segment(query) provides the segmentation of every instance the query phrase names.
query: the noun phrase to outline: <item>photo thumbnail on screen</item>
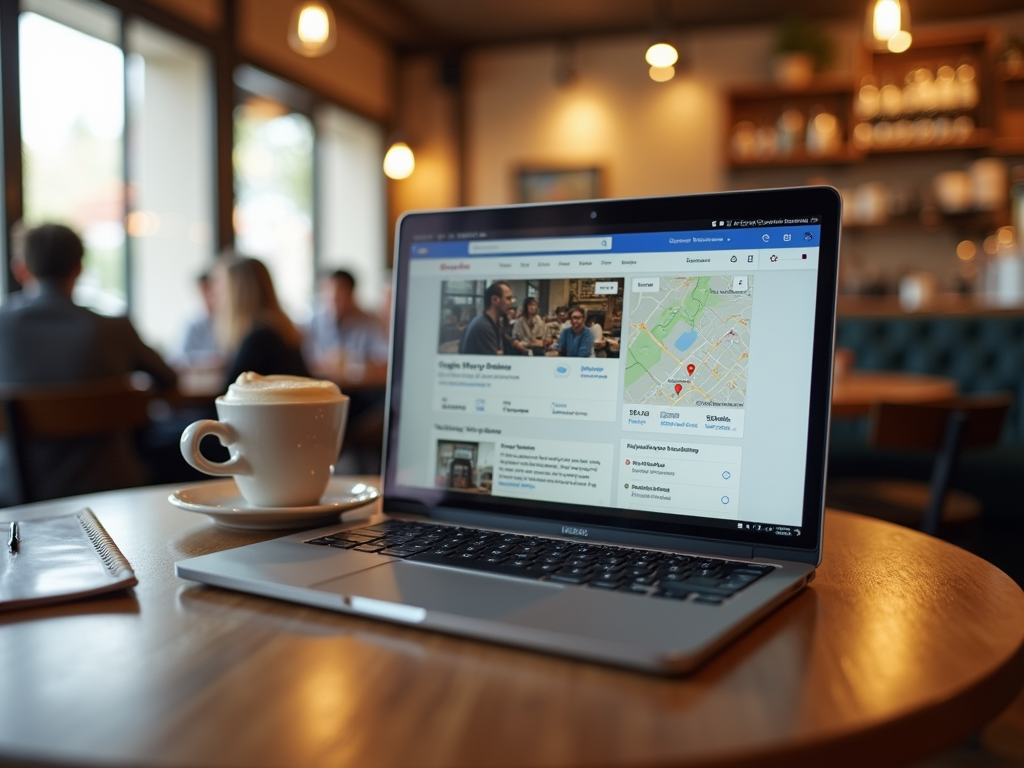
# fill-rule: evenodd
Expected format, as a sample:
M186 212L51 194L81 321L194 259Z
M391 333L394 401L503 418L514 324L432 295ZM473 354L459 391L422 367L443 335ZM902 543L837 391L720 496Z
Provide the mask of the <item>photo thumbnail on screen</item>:
M469 492L491 494L494 470L495 444L490 442L475 442L439 440L437 444L437 465L435 483L436 487Z
M625 281L623 277L601 278L582 277L555 279L476 280L443 281L442 286L438 353L443 354L596 357L619 357Z

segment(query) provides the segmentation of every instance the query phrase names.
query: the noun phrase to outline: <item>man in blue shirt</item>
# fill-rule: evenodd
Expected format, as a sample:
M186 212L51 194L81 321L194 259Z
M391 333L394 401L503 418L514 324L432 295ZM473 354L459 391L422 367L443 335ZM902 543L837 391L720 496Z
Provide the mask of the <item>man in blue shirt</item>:
M570 327L563 329L556 345L560 356L575 357L591 357L594 346L594 337L591 331L584 324L584 311L578 307L573 307L569 314Z
M355 297L356 279L352 273L339 269L327 276L323 282L324 301L318 309L306 331L303 351L314 373L330 379L339 380L341 384L357 384L361 387L384 386L386 380L388 356L388 333L377 317L363 310L359 305Z
M216 368L224 365L224 356L216 337L213 322L213 299L208 270L197 277L196 283L203 302L203 314L189 322L178 354L172 363L185 368Z
M340 269L329 274L323 282L323 301L306 332L304 350L314 375L333 380L351 397L340 464L348 472L359 474L379 474L384 421L385 388L388 362L388 331L376 316L362 310L355 295L356 279L351 272Z

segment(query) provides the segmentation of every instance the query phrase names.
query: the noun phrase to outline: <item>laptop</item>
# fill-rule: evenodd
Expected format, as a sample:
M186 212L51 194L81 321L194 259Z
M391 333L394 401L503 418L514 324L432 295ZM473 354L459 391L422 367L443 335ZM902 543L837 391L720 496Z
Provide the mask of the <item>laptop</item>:
M834 335L841 200L833 188L809 187L683 196L523 205L407 213L397 224L391 364L388 384L381 514L178 562L175 573L184 579L432 630L657 673L688 673L811 582L820 561Z

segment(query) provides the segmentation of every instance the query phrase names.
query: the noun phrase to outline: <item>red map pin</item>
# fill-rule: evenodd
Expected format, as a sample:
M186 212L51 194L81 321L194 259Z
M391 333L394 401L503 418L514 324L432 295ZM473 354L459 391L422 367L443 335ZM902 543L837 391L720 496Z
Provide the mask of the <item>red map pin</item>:
M680 383L676 383L674 386L676 394L678 394L681 392L682 386Z
M695 365L691 363L687 365L686 369L688 374L692 376L695 370Z

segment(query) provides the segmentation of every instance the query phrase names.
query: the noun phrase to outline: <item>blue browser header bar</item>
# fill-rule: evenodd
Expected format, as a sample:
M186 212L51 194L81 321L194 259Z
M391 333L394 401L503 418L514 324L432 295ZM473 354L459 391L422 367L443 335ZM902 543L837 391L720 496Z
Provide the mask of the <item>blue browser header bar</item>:
M581 253L620 254L655 252L682 252L720 250L747 250L769 248L783 248L818 247L820 243L820 225L800 225L728 229L715 229L674 232L636 233L575 237L560 237L460 240L414 243L411 247L412 259L449 258L492 258L498 256Z

